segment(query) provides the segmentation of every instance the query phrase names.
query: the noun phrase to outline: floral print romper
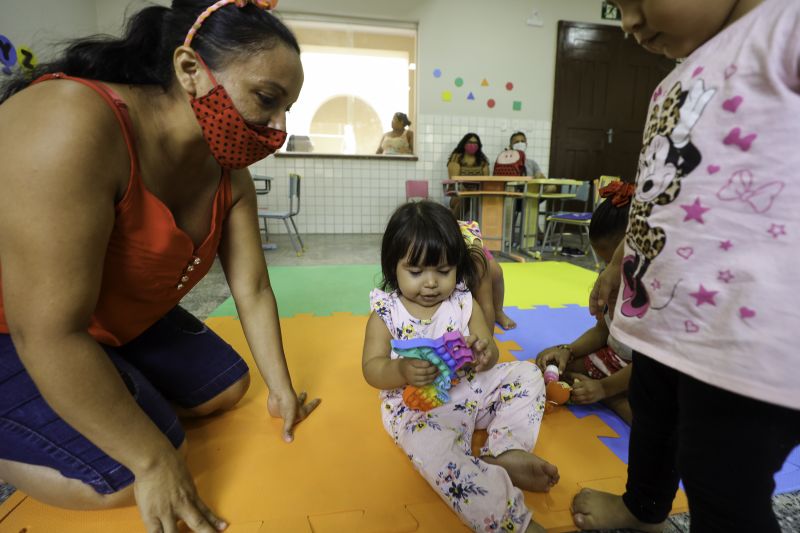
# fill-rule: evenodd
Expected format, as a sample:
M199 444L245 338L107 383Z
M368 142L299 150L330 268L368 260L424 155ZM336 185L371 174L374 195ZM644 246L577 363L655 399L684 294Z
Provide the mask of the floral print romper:
M525 505L523 492L513 485L506 471L500 466L489 464L472 455L471 442L474 429L487 429L488 437L479 455L497 456L511 449L532 450L538 435L544 410L545 390L541 371L527 360L498 364L485 372L468 371L450 391L451 401L437 408L424 412L407 408L402 401L402 388L381 391L381 410L384 427L394 440L406 453L415 467L443 500L476 532L517 532L526 530L532 516ZM470 292L461 285L437 310L430 320L416 319L405 309L398 292L387 293L375 288L370 295L371 309L384 321L394 339L436 338L448 331L458 330L467 337L473 302ZM399 356L392 351L392 359Z

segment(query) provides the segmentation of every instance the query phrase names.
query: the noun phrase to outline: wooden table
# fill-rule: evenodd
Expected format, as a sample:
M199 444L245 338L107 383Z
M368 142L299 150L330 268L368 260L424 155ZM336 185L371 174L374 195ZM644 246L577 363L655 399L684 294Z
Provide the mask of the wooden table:
M523 258L511 256L509 242L510 238L506 231L505 214L506 200L510 198L523 198L524 192L515 192L506 190L509 183L520 182L520 176L456 176L451 178L455 183L457 196L463 198L475 198L479 201L478 220L481 230L484 244L490 251L509 256L513 259L524 260ZM480 190L463 190L463 184L479 184Z

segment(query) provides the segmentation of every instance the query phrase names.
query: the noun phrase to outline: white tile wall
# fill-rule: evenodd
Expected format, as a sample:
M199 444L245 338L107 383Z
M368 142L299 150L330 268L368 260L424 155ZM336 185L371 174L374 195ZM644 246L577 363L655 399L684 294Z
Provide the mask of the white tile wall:
M300 213L295 219L301 233L382 233L387 220L397 205L405 201L405 181L411 179L428 180L431 199L442 200L441 181L447 178L446 162L450 153L465 133L474 132L480 136L484 152L493 164L498 153L506 147L511 133L524 130L528 140L528 156L534 158L547 176L550 145L551 122L546 121L498 119L442 115L421 115L417 119L415 146L419 160L415 162L386 160L295 158L269 158L250 167L252 173L273 176L272 191L267 196L259 196L259 206L284 211L288 206L288 174L293 171L303 176ZM282 233L286 230L280 221L271 221L268 228L272 232Z

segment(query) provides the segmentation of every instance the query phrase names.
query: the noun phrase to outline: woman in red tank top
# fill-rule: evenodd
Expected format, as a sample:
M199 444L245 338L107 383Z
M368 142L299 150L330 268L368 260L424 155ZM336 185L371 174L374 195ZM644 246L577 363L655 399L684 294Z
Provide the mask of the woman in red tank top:
M290 31L270 12L278 0L174 0L171 7L151 6L131 16L123 38L77 40L55 62L38 66L35 83L21 74L0 87L0 403L0 477L48 504L87 509L137 503L148 531L172 531L179 519L200 533L224 529L225 525L200 499L184 463L184 435L172 406L177 404L182 414L201 416L234 406L250 384L248 368L232 348L176 304L203 276L219 253L251 351L270 391L268 412L284 419L283 439L292 440L292 428L320 403L295 392L284 357L276 305L260 244L255 192L247 166L274 152L285 141L285 113L297 98L304 80L298 45Z

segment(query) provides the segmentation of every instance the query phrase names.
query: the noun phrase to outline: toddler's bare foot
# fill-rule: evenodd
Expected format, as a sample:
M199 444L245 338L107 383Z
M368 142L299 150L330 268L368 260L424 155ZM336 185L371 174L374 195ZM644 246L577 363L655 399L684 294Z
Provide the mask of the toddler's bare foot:
M624 503L621 496L590 489L584 489L574 497L572 505L573 521L581 530L610 529L631 529L648 533L662 533L665 523L651 524L642 522L632 515Z
M547 462L535 455L521 450L509 450L496 457L486 456L481 457L485 462L503 467L508 473L513 484L520 489L538 492L547 492L558 483L560 477L556 466Z
M505 330L515 329L517 325L516 322L506 315L502 309L496 311L496 322Z

